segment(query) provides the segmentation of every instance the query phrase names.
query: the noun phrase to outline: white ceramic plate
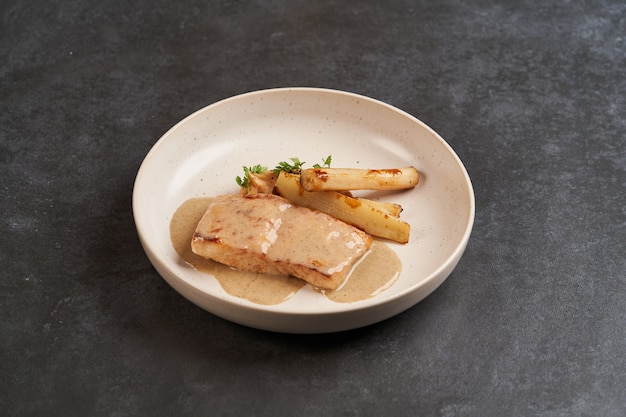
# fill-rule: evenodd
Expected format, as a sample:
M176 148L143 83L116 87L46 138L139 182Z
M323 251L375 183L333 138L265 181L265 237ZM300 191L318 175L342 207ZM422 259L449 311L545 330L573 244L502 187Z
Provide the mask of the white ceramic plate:
M168 131L149 152L139 170L133 191L133 210L140 239L149 259L160 274L175 290L200 307L220 317L255 328L289 333L322 333L358 328L389 318L409 308L431 293L449 276L464 252L474 221L474 194L468 174L454 151L438 134L414 117L392 106L370 98L341 91L310 88L284 88L247 93L212 104L187 117ZM411 224L410 242L406 245L390 244L400 257L403 265L401 276L389 289L372 298L352 303L336 303L306 286L290 299L278 305L261 305L227 294L214 277L195 270L180 260L170 241L169 224L174 211L189 198L239 192L234 178L242 173L242 167L258 164L273 167L278 162L297 156L309 166L331 154L333 167L389 168L413 165L420 171L420 182L415 189L393 195L392 201L400 203L404 209L401 218Z

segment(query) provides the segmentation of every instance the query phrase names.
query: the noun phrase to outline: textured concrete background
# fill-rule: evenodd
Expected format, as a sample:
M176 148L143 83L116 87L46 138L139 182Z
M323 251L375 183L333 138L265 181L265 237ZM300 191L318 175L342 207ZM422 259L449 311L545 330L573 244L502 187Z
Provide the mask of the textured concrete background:
M565 416L622 416L626 414L626 8L624 1L388 1L31 1L0 1L0 264L0 408L6 416L212 415ZM202 311L178 295L153 271L138 242L131 211L132 184L140 162L158 138L183 117L222 98L258 89L284 86L313 86L347 90L383 100L420 118L443 136L463 160L474 183L477 203L476 225L465 256L445 284L423 302L395 318L364 329L323 336L292 336L267 333L231 324Z

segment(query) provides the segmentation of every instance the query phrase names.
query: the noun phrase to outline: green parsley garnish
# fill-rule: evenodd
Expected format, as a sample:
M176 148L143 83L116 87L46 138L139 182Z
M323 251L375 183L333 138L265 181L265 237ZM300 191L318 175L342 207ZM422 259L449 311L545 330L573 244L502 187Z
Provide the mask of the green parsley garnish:
M243 166L244 174L243 178L238 175L235 180L239 186L244 188L248 188L250 179L250 175L251 173L255 174L259 174L265 171L267 171L267 167L257 164L257 165L250 167Z
M276 167L272 171L275 175L283 171L294 174L299 174L302 170L305 162L300 161L298 157L290 158L290 162L286 161L279 162ZM244 173L243 177L237 176L235 180L238 185L243 188L248 188L250 184L250 174L261 174L269 169L259 164L251 167L243 166ZM322 164L314 164L312 168L330 168L331 161L332 159L330 155L322 160Z
M277 166L272 171L277 174L282 171L290 173L300 173L303 166L305 162L301 162L298 157L290 158L291 164L285 161L279 162Z
M318 164L314 164L313 167L318 169L321 168L330 168L332 158L330 154L327 158L323 159L323 163L322 165Z

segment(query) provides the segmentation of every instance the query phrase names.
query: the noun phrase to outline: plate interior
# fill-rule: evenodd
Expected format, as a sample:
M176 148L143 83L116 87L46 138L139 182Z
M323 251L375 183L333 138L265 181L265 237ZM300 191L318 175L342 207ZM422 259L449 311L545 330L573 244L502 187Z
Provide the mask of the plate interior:
M146 157L136 180L133 203L137 226L146 251L161 273L175 278L205 295L222 299L242 307L285 313L305 313L312 314L360 309L390 301L425 285L445 271L465 247L474 215L473 194L467 173L455 153L434 131L410 115L384 103L353 94L319 89L278 89L245 94L222 101L198 111L180 122L164 135ZM277 162L297 156L309 166L320 162L328 155L332 155L332 167L389 168L413 165L420 171L420 182L415 189L401 192L357 192L360 196L396 202L404 207L401 218L411 224L410 242L405 245L388 243L402 259L402 275L392 287L371 299L349 304L333 302L307 287L281 305L261 306L226 294L212 277L194 270L179 259L169 240L169 223L175 210L188 198L239 192L235 177L242 174L242 167L260 164L273 168Z

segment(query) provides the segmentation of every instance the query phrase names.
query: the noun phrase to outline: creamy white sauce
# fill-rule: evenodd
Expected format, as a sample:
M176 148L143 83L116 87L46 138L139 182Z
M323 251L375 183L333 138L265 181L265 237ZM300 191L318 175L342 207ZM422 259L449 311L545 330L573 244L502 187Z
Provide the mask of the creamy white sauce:
M176 251L182 259L197 270L214 276L228 294L260 304L272 305L284 302L307 284L303 280L288 276L276 276L236 270L208 259L202 258L191 251L191 239L197 225L213 198L208 197L190 199L183 203L174 214L170 223L170 238ZM391 286L398 279L401 268L401 262L396 253L383 242L376 240L372 243L370 251L359 261L338 289L333 291L320 290L327 298L336 302L353 302L373 297Z

